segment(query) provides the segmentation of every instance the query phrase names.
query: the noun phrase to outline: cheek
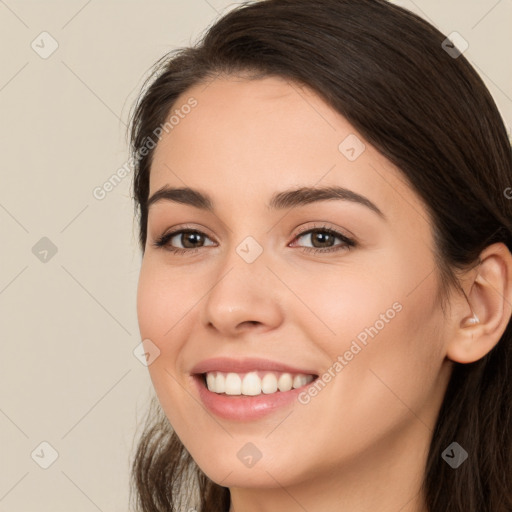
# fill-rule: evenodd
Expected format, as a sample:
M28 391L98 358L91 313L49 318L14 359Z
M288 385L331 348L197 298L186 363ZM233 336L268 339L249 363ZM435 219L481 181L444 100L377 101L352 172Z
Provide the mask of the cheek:
M308 269L300 268L289 280L293 285L293 292L297 298L291 297L286 315L295 315L293 321L303 325L309 325L311 339L338 350L344 349L345 344L344 340L352 339L379 320L381 314L385 314L389 310L388 316L394 316L396 311L392 305L403 300L402 284L398 279L388 278L394 274L390 269L387 261L382 260L377 263L368 256L342 264ZM317 335L312 331L314 326L317 330Z
M158 345L161 350L166 350L165 340L172 338L173 331L186 314L190 308L189 304L189 296L188 289L174 272L167 271L151 259L145 256L140 271L137 292L137 314L140 332L142 338L150 338Z
M183 343L183 328L186 322L182 321L190 307L186 305L183 295L184 287L172 281L171 274L145 255L140 271L137 292L137 313L141 340L149 340L159 349L159 354L148 367L150 377L157 396L171 422L178 421L183 413L178 405L182 403L183 384L177 368L180 353ZM180 333L177 337L178 328Z
M437 289L435 274L427 271L430 267L427 262L397 254L392 255L364 268L354 267L319 273L313 281L311 275L298 278L297 289L310 311L315 312L316 317L309 313L296 320L308 334L329 356L333 365L341 355L344 359L342 370L338 365L330 371L336 375L331 389L342 397L346 406L351 403L349 396L357 396L366 402L367 407L359 410L374 411L383 404L400 415L404 406L400 400L411 405L421 407L421 402L428 399L429 394L437 394L437 377L444 359L443 342L438 329L442 322L439 310L434 301Z
M185 339L182 335L185 323L183 320L188 309L182 291L176 293L176 290L184 290L183 286L179 287L169 279L165 272L147 260L142 263L137 290L137 315L141 340L149 340L149 346L157 346L153 350L158 352L158 356L147 367L156 392L161 400L168 393L174 396L175 381L171 376L176 375L176 366L179 362L179 354ZM179 329L180 335L176 336Z
M159 355L148 367L149 372L157 391L163 386L171 391L176 386L173 377L183 380L182 353L187 341L190 337L194 324L191 320L197 308L198 300L204 292L200 289L201 283L194 283L189 276L179 269L167 267L149 255L144 257L140 271L137 292L137 313L140 335L142 340L148 339L159 349Z
M367 405L360 410L368 414L367 421L377 417L386 418L392 424L416 416L422 418L426 424L431 423L432 414L443 387L439 374L444 358L443 351L443 341L438 328L441 324L440 313L434 301L436 286L433 274L411 293L417 279L407 279L407 268L403 268L404 278L388 283L388 291L377 296L366 291L364 305L358 313L358 307L353 306L352 318L359 316L356 321L350 322L351 337L346 339L347 346L353 339L361 349L352 359L346 368L344 392L351 396L360 396Z
M160 338L164 331L165 320L162 314L163 308L162 300L163 286L156 278L155 272L151 270L145 259L140 270L137 292L137 313L139 328L142 339L150 339L154 342Z

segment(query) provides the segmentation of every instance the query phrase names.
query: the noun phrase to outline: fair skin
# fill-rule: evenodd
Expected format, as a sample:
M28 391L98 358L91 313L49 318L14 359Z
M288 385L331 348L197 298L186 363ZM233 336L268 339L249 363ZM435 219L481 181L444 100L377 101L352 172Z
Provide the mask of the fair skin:
M157 394L168 419L193 458L211 480L231 490L232 512L308 511L343 512L427 512L420 490L430 440L454 361L471 362L480 359L500 340L512 311L512 258L502 243L487 247L481 256L482 263L463 276L463 287L480 324L467 323L473 312L464 296L454 292L446 318L435 298L439 284L435 268L431 226L424 206L400 173L343 118L308 89L275 77L255 80L225 77L189 89L176 102L175 109L194 96L199 104L158 142L150 174L150 196L163 187L189 187L211 196L213 212L169 200L156 201L149 209L148 234L138 287L138 317L142 339L150 339L161 353L148 368ZM191 376L192 366L209 357L261 357L300 367L312 368L321 376L366 328L373 325L396 302L402 306L357 355L307 404L295 402L253 422L218 418L203 406ZM337 198L273 211L267 205L272 195L291 188L341 186L364 196L377 206L385 218L362 204ZM204 232L204 241L184 255L152 244L159 236L182 227ZM298 232L327 227L355 240L356 245L348 248L338 237L331 240L339 251L307 253L303 247L323 247L312 237ZM351 162L337 147L351 133L367 145L358 158ZM247 236L253 237L264 251L250 264L235 251ZM236 453L250 441L263 456L252 468L242 464ZM174 236L172 246L183 249L183 237Z

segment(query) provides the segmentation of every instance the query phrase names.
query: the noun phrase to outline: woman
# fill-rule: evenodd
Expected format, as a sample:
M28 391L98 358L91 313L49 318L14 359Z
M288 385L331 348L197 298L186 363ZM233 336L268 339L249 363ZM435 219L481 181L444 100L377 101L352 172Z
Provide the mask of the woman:
M509 323L512 311L511 204L507 192L512 180L512 157L505 127L493 100L479 77L450 40L417 16L381 0L268 0L239 6L217 21L195 47L177 50L161 59L134 110L130 143L137 162L134 189L143 255L138 292L138 320L157 397L133 462L138 510L275 511L511 512L512 508L512 335Z

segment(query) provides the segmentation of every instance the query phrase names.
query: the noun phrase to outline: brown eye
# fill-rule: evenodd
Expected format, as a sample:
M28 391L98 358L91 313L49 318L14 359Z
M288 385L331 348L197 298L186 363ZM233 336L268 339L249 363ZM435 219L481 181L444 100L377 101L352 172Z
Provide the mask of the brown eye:
M174 236L173 238L177 238L180 242L184 248L196 248L199 244L199 246L204 243L205 237L202 233L190 231L183 231L179 234Z
M345 236L338 232L328 228L314 228L303 232L296 237L296 241L304 237L309 242L310 246L301 246L304 251L322 252L326 252L344 250L356 245L355 241ZM336 243L336 240L340 240L342 243Z
M335 241L336 237L330 233L323 231L313 231L307 234L310 241L315 248L322 248L331 247Z
M154 241L154 246L167 249L170 251L182 254L188 251L193 252L198 249L210 245L216 245L213 243L204 243L209 240L210 240L208 236L201 232L196 230L189 230L181 229L163 235Z

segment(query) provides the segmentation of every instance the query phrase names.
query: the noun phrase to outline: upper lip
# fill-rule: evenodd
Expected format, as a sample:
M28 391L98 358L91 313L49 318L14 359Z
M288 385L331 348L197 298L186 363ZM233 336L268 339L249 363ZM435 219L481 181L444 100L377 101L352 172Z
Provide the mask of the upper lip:
M194 366L191 371L192 374L201 374L216 371L227 373L231 372L236 373L245 373L258 370L267 371L287 372L296 374L317 375L317 373L309 369L301 368L266 359L256 358L249 358L237 359L222 357L217 357L204 360Z

